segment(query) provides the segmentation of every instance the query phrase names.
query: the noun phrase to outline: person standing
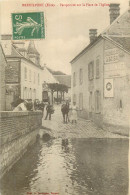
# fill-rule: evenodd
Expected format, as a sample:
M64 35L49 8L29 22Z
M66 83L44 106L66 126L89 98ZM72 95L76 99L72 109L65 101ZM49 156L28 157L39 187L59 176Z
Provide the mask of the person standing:
M71 115L72 125L74 121L76 124L77 122L77 109L76 102L73 102L73 105L71 109Z
M61 107L61 111L63 116L63 123L65 123L69 122L69 116L68 118L69 108L69 103L67 100L65 103L64 101Z
M43 101L41 101L39 105L39 108L38 109L42 111L42 118L44 114L44 109L45 105Z
M52 109L52 105L51 107L50 102L48 102L48 104L46 108L47 113L46 114L45 120L47 120L47 119L49 115L49 120L51 120Z

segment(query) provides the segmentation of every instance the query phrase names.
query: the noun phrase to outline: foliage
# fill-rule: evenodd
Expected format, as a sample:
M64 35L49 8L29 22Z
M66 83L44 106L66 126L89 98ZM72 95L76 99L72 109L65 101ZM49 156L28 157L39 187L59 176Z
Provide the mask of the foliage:
M66 92L67 94L68 91L68 87L67 86L63 84L53 83L49 83L48 86L52 93L56 91L62 92Z

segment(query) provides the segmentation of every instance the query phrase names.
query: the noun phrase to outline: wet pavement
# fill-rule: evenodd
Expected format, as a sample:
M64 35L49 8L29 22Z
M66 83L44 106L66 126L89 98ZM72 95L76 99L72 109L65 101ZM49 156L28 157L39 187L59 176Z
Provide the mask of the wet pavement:
M95 138L125 138L126 136L115 134L117 133L113 133L105 129L102 129L96 126L92 121L79 118L76 124L75 123L73 124L69 122L68 124L64 124L63 121L63 119L61 111L61 105L55 105L55 112L52 116L52 120L44 120L45 116L43 118L42 124L45 129L51 130L51 132L52 136L58 138L58 137L71 138ZM41 134L42 132L44 130L41 130Z
M4 177L1 182L1 195L10 195L43 194L76 195L128 195L128 139L93 138L89 138L81 139L83 138L63 139L64 138L50 139L49 138L45 140L39 139L34 145L30 147L24 155L8 173Z

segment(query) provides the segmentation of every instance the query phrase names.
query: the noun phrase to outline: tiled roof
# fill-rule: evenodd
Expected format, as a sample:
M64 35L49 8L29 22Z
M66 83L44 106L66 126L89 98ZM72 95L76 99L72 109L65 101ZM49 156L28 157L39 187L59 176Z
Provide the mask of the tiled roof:
M72 63L76 60L82 55L86 52L100 40L103 38L108 38L108 40L110 40L116 43L122 47L122 49L127 50L129 53L130 51L130 45L129 28L129 24L130 22L128 9L124 14L118 17L111 25L92 42L79 53L76 57L72 59L70 63ZM123 34L125 36L122 36L122 32Z
M126 50L130 52L130 37L111 37L112 40L118 43Z
M57 80L57 82L58 80L60 84L63 84L69 87L71 87L71 75L53 75Z

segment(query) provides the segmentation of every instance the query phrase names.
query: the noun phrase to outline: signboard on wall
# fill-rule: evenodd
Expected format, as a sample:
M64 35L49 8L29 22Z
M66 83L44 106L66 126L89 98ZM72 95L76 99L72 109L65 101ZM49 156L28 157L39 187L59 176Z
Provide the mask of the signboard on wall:
M105 64L104 67L104 77L107 78L118 77L127 75L126 74L126 67L124 62L117 62L119 63L115 63Z
M111 48L113 49L109 49L105 50L105 64L110 63L114 63L119 61L119 52L117 48Z
M104 82L104 97L114 97L114 90L113 83L113 79L105 79Z

